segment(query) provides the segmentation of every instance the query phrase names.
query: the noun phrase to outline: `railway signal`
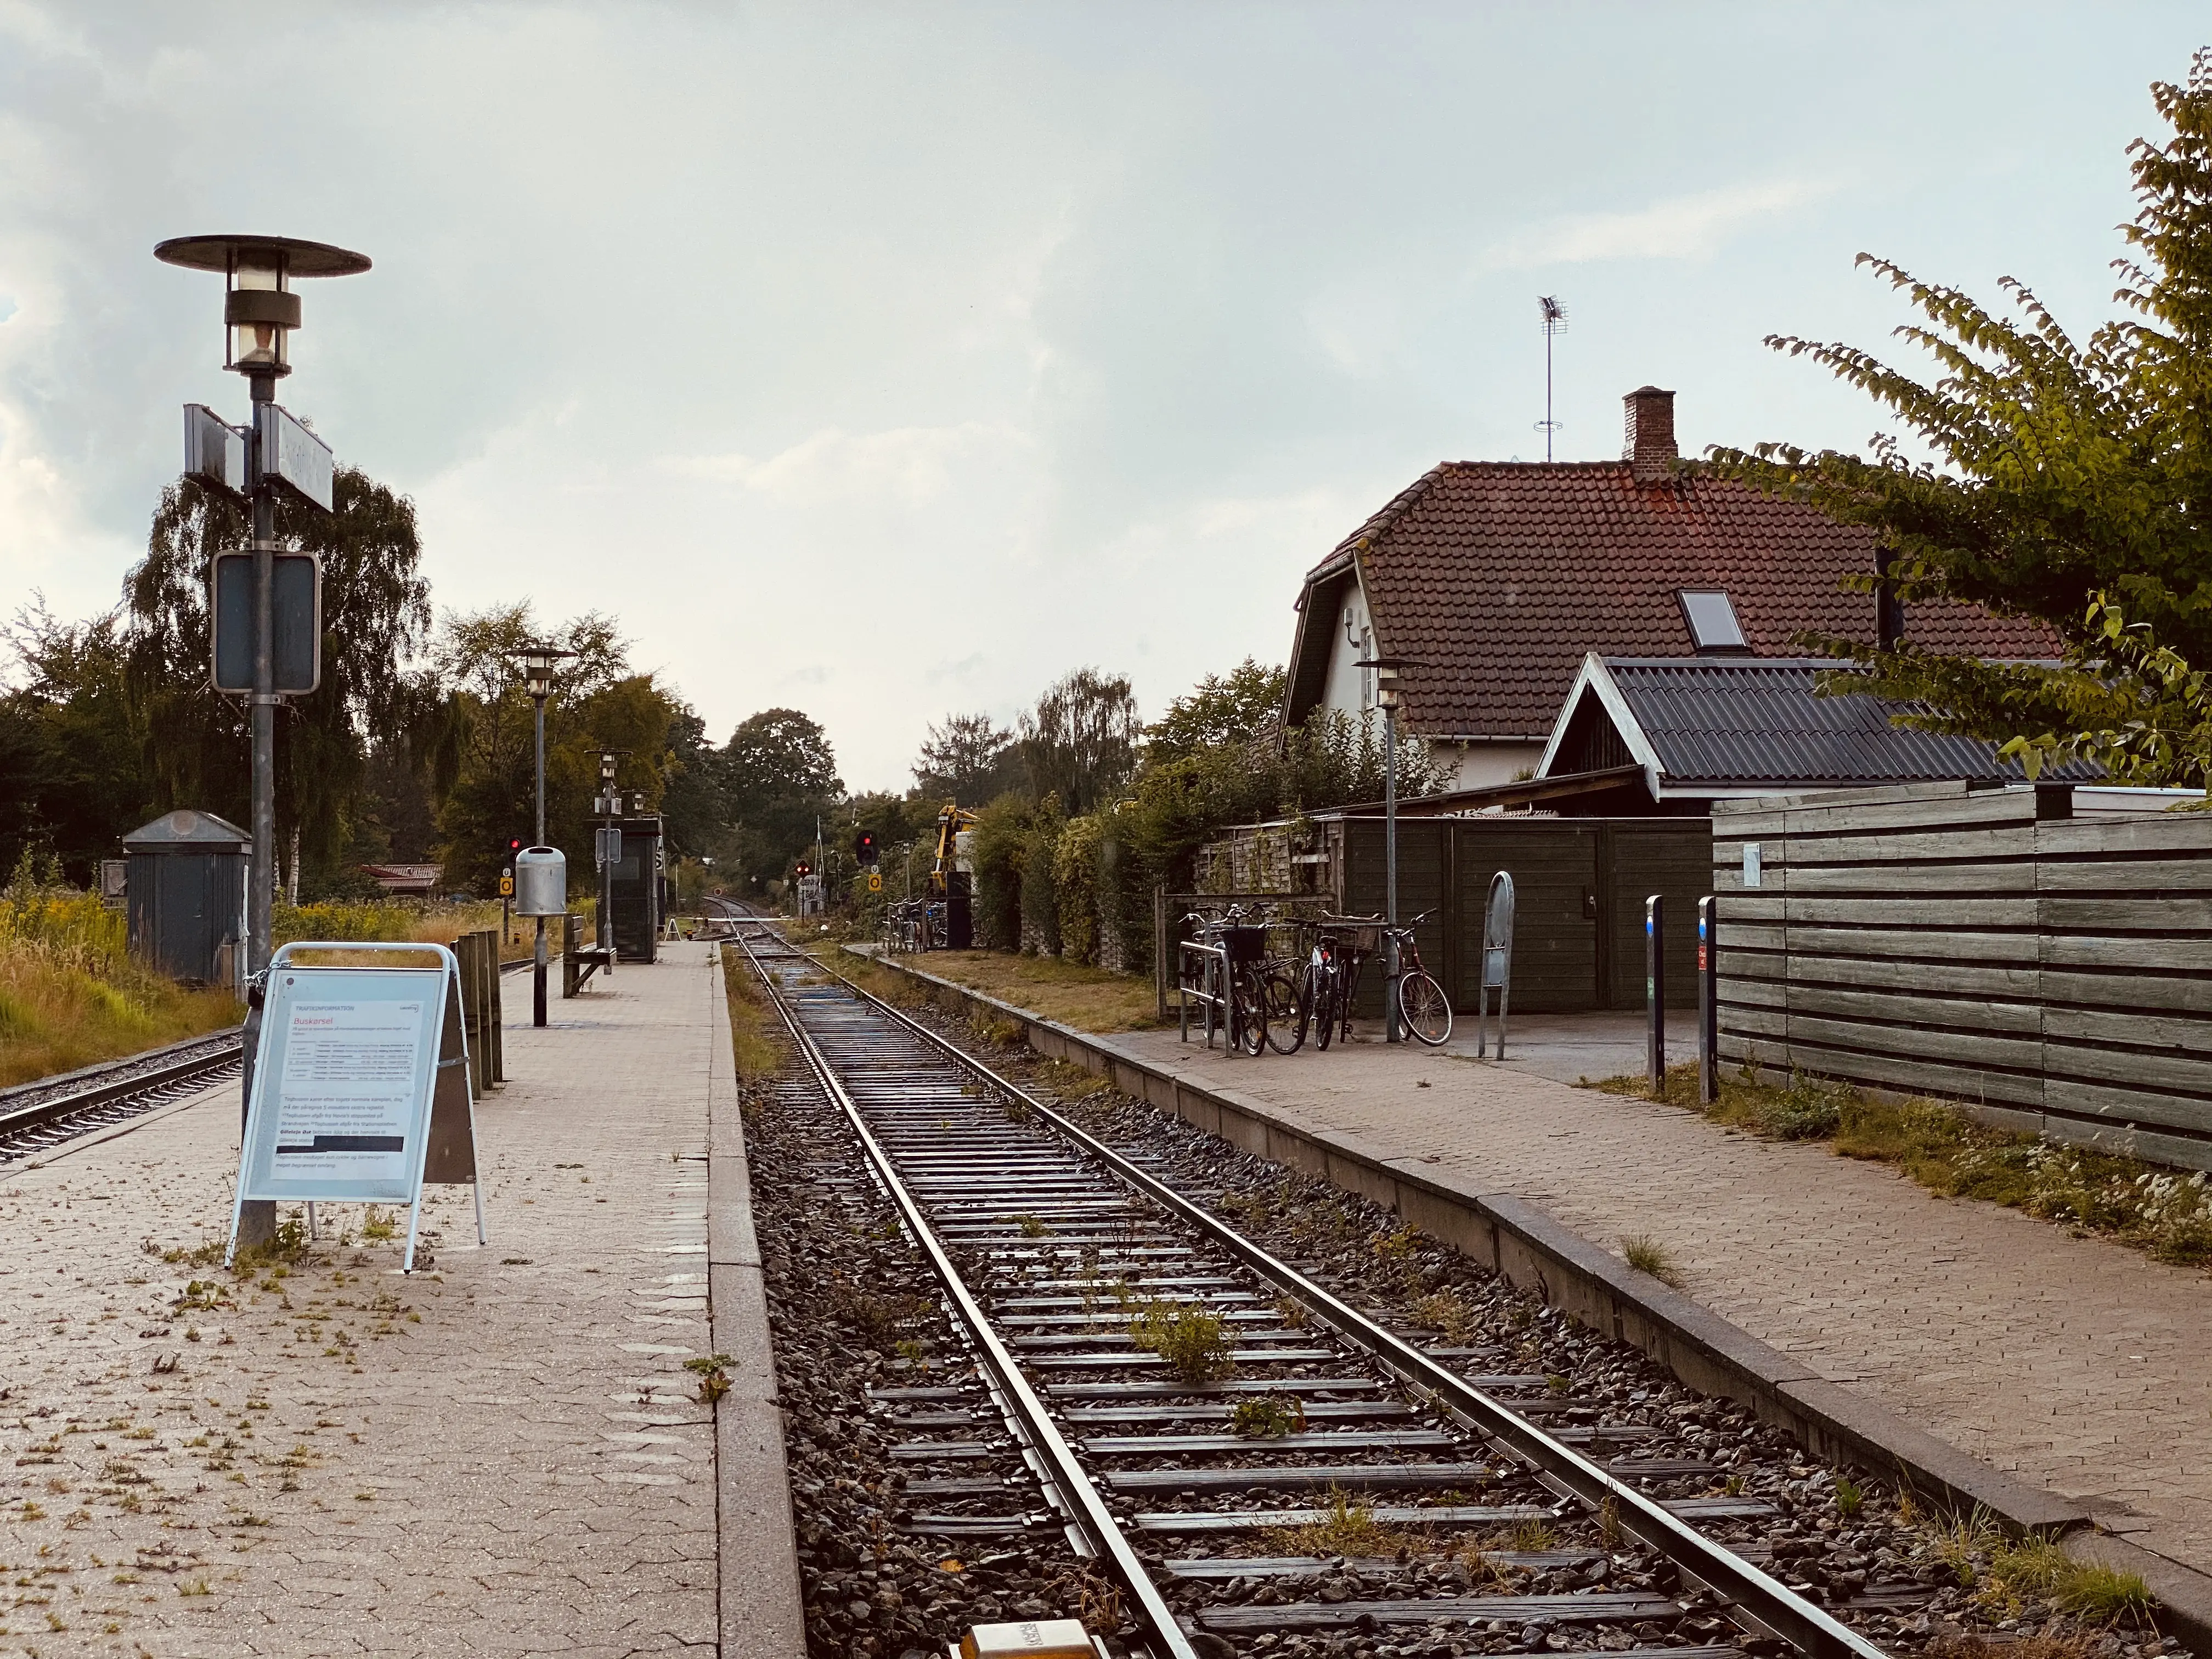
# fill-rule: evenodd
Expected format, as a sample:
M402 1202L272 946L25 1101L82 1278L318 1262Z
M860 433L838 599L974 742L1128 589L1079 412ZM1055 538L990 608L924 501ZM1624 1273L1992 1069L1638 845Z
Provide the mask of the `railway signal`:
M855 836L854 845L856 860L862 867L872 867L878 862L876 838L872 831L862 830Z

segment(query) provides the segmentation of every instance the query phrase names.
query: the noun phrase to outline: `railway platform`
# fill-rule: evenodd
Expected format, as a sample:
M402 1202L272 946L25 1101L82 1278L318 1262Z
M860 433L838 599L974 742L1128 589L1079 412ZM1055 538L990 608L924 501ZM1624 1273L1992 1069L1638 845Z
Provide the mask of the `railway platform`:
M161 1655L493 1652L603 1655L714 1650L732 1617L748 1633L719 1647L726 1655L800 1651L781 1455L761 1362L737 1364L719 1425L687 1363L761 1330L757 1283L744 1282L744 1162L726 1131L736 1115L726 1013L711 945L667 945L658 964L625 968L533 1031L526 998L510 999L505 1084L477 1104L490 1244L477 1246L468 1188L428 1188L422 1270L398 1273L405 1215L329 1206L319 1241L240 1279L220 1265L238 1153L236 1080L0 1171L0 1535L39 1586L0 1613L0 1650ZM738 1266L726 1305L708 1306L709 1259Z
M1960 1487L1994 1470L2007 1505L2051 1525L2075 1527L2078 1547L2140 1571L2201 1629L2212 1612L2212 1276L1985 1203L1939 1198L1891 1169L1725 1131L1691 1112L1576 1087L1568 1079L1636 1068L1589 1065L1567 1033L1516 1030L1516 1060L1485 1063L1461 1052L1365 1042L1256 1059L1181 1042L1174 1030L1105 1036L1072 1032L994 1002L994 1016L1018 1015L1036 1048L1112 1074L1118 1084L1279 1160L1302 1164L1408 1212L1457 1201L1549 1249L1531 1276L1585 1266L1614 1325L1657 1333L1646 1346L1702 1348L1771 1376L1779 1404L1796 1399L1847 1428L1870 1422L1868 1441L1906 1445L1926 1468L1955 1465ZM1633 1235L1657 1241L1679 1268L1682 1295L1626 1269L1620 1241ZM941 1004L988 1000L939 981Z

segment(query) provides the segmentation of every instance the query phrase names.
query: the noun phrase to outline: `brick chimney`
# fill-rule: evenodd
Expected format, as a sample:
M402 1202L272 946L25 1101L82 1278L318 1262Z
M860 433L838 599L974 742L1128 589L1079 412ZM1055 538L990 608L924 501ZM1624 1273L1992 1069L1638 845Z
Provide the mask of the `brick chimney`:
M1625 396L1625 446L1622 458L1630 463L1633 477L1639 483L1655 483L1668 477L1679 453L1675 441L1673 392L1646 385Z

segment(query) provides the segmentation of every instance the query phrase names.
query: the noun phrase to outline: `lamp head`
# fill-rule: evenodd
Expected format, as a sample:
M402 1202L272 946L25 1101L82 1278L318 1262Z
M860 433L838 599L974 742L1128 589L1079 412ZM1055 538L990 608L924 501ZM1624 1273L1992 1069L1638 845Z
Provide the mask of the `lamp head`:
M283 237L218 235L172 239L155 246L157 258L185 268L222 272L226 277L226 368L251 376L272 380L289 373L289 335L301 324L301 301L291 287L295 279L357 274L372 268L367 256L325 244Z

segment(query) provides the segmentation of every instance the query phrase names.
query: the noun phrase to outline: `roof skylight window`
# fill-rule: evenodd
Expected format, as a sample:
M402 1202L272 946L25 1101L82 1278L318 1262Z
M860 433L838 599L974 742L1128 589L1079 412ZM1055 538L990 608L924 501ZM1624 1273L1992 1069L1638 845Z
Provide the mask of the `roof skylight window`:
M1695 650L1699 653L1749 653L1751 648L1742 629L1729 593L1723 588L1678 589L1678 598Z

